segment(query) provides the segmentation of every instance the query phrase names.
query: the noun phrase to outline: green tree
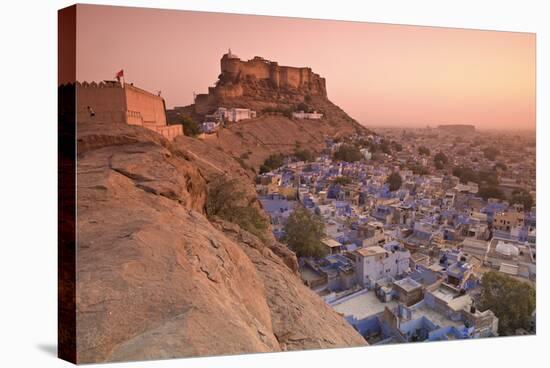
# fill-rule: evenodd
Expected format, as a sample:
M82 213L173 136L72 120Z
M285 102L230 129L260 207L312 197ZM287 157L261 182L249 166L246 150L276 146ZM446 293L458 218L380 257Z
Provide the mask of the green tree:
M418 149L418 153L421 155L428 156L430 155L430 151L427 147L421 146Z
M439 152L435 154L434 159L435 162L441 162L445 164L449 162L449 160L446 155L442 152Z
M391 144L392 149L396 151L397 152L401 152L403 148L402 144L398 143L399 142L392 141Z
M498 184L498 179L496 174L495 176L495 172L489 171L478 171L476 172L477 178L478 179L473 181L475 181L479 184L484 184L492 186L497 186Z
M317 215L313 214L308 210L302 206L297 206L288 219L284 227L285 234L282 240L295 252L298 257L313 257L320 258L326 255L326 250L321 241L324 236L324 225L322 219Z
M505 199L505 196L502 190L497 187L493 185L484 185L479 188L478 195L484 199L486 200L489 198Z
M351 183L352 181L349 177L345 176L337 176L333 181L334 184L346 185Z
M483 151L485 158L486 158L491 161L495 161L496 158L499 154L500 153L498 149L494 147L486 147Z
M251 205L241 183L238 179L230 179L225 176L219 175L209 182L207 189L206 211L208 218L218 217L224 220L237 224L243 229L257 236L262 239L264 239L269 225L268 221L258 208Z
M273 154L268 157L260 167L260 173L263 173L271 171L276 169L282 166L284 162L284 156L281 154Z
M386 154L391 154L391 150L390 145L387 141L382 141L379 146L380 151Z
M412 171L415 175L427 175L431 172L424 166L419 164L413 163L408 163L407 166L408 169Z
M402 178L399 173L395 172L392 172L388 177L386 181L387 184L389 184L389 189L390 191L394 191L399 190L402 184Z
M453 168L452 174L458 177L461 183L466 183L470 181L476 182L479 180L475 171L468 167L460 166L456 166L458 167Z
M448 162L448 159L446 155L442 152L438 152L434 157L434 163L436 168L440 170L443 169Z
M179 121L183 128L184 134L188 136L194 137L198 135L200 132L200 127L197 122L196 122L190 117L188 117L184 116L186 117L181 117Z
M308 112L310 111L309 107L306 103L302 102L296 106L296 111L301 111Z
M507 169L507 167L505 163L501 162L496 162L493 168L496 172L497 170L506 171Z
M533 198L529 192L523 189L515 189L512 193L510 200L510 204L514 204L518 203L523 205L524 206L524 210L529 211L533 205L534 200L533 199Z
M296 151L295 149L294 155L298 160L306 162L310 162L314 161L314 156L312 152L307 149L297 149Z
M350 162L360 161L363 157L361 153L357 147L353 145L347 144L342 144L339 148L334 154L333 158L336 160Z
M525 282L519 281L507 275L495 271L491 271L484 274L482 278L482 291L479 306L481 310L491 309L499 320L498 335L514 335L517 328L522 328L528 330L530 329L531 315L535 308L536 298L536 293L534 287Z

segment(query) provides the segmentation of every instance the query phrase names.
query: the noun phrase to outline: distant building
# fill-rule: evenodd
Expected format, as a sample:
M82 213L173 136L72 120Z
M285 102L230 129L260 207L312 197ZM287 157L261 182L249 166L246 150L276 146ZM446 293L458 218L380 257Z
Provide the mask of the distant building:
M206 134L212 134L216 132L219 128L220 127L220 123L211 121L207 121L201 124L201 131Z
M422 285L411 278L407 277L393 283L393 287L395 291L397 300L407 306L411 306L417 303L423 299L423 292Z
M487 253L489 249L489 242L481 239L470 238L466 238L462 243L462 251L467 254L479 257L480 259L484 259L484 258Z
M381 246L385 243L386 239L384 232L383 224L379 222L371 222L369 223L358 226L357 232L357 236L361 246L366 247L378 245Z
M454 189L459 192L475 194L478 193L479 189L478 184L474 182L469 182L466 184L458 183L455 187Z
M319 120L320 119L323 117L323 114L315 111L310 113L309 112L299 111L297 112L293 112L292 115L294 118L299 119Z
M290 201L278 194L270 194L272 195L261 196L259 199L265 211L269 214L271 221L273 232L276 238L280 238L285 234L284 229L284 225L294 209L295 201ZM270 176L264 176L265 183L280 180L275 174Z
M496 213L493 218L493 229L501 231L510 232L514 228L519 227L523 227L525 214L522 212L516 212L508 211L506 212Z
M323 290L331 292L335 292L344 291L353 288L356 284L355 268L351 259L341 254L333 254L320 259L311 259L313 258L304 259L304 263L300 270L302 278L309 287L315 290Z
M340 253L343 247L342 244L334 239L330 238L324 238L321 242L326 249L328 254L330 255Z
M367 148L363 148L359 150L363 156L366 160L370 160L372 158L372 154Z
M76 84L77 123L103 122L108 123L120 123L132 125L138 125L156 132L171 140L175 137L183 134L182 125L167 125L164 99L158 95L151 93L127 83L121 83L117 81L106 81L99 83L89 83L85 82Z
M244 108L231 108L219 107L212 115L220 121L229 122L237 122L243 120L255 118L257 115L256 111L250 109Z
M388 249L378 246L373 246L358 249L351 253L355 256L356 264L356 271L358 279L360 285L366 288L372 288L377 281L385 277L394 277L401 276L410 271L410 251L396 245L395 248Z
M501 272L516 276L520 276L529 279L535 279L536 275L536 264L535 253L528 244L521 243L503 239L493 238L490 243L489 250L484 260L485 265L498 270Z
M466 124L448 124L446 125L440 125L438 126L438 130L445 132L458 134L471 133L475 132L475 127L474 125Z

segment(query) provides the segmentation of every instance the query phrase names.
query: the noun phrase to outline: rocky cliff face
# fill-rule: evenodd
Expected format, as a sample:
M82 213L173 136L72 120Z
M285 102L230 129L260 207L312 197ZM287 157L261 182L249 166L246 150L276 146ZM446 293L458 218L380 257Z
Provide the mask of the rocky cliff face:
M225 153L210 147L210 155L197 155L198 148L208 150L207 144L189 148L185 137L171 144L155 133L139 127L117 124L80 124L78 128L77 203L78 224L77 275L77 358L80 363L274 351L364 345L364 339L319 298L302 284L295 271L295 258L286 248L272 239L263 241L234 225L220 220L208 220L204 213L206 190L210 176L217 171L235 168L232 175L248 174Z

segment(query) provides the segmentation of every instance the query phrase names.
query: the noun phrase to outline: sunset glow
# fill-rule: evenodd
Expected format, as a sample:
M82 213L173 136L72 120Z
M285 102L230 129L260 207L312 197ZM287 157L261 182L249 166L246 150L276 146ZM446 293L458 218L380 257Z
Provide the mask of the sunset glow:
M219 72L219 60L229 47L244 61L258 55L285 65L308 66L315 72L326 78L329 98L361 123L368 126L420 126L456 123L474 124L481 129L535 129L535 34L319 20L130 8L79 5L77 17L77 80L96 81L113 78L117 70L124 69L125 79L151 91L161 91L168 107L187 105L193 102L193 93L205 93Z

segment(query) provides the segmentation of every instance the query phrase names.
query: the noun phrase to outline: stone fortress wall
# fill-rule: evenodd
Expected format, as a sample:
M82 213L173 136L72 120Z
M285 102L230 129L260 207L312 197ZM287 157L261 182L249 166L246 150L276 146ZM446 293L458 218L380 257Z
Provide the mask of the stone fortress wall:
M307 67L301 67L279 66L277 62L270 61L257 56L252 59L247 61L243 61L231 53L223 54L221 61L221 70L224 77L232 81L237 81L247 77L251 77L262 80L269 80L277 88L307 89L309 93L314 94L326 95L326 88L325 79L312 72L311 68Z
M122 123L141 126L157 132L170 140L183 133L181 125L168 126L166 122L165 102L163 98L129 84L124 83L124 89L120 82L112 81L98 83L76 82L76 91L77 123L96 122L103 122Z
M126 96L126 107L128 112L137 112L140 116L140 120L136 121L137 125L153 124L154 125L166 125L165 103L162 97L155 95L136 87L126 84L124 89ZM131 124L130 120L128 123Z
M199 114L206 114L211 112L215 108L218 101L228 98L237 98L243 96L245 92L246 82L249 79L261 81L268 81L270 86L274 90L294 91L304 95L320 95L326 97L326 81L308 67L279 66L277 62L267 60L261 57L257 56L247 61L243 61L230 51L223 55L220 61L221 73L218 83L214 86L208 88L208 93L195 95L195 111Z
M76 82L76 119L77 123L83 123L97 121L107 121L115 123L126 123L126 101L124 92L119 83L97 83L93 82L89 83L85 82L81 83ZM91 116L88 106L94 111L95 116Z

